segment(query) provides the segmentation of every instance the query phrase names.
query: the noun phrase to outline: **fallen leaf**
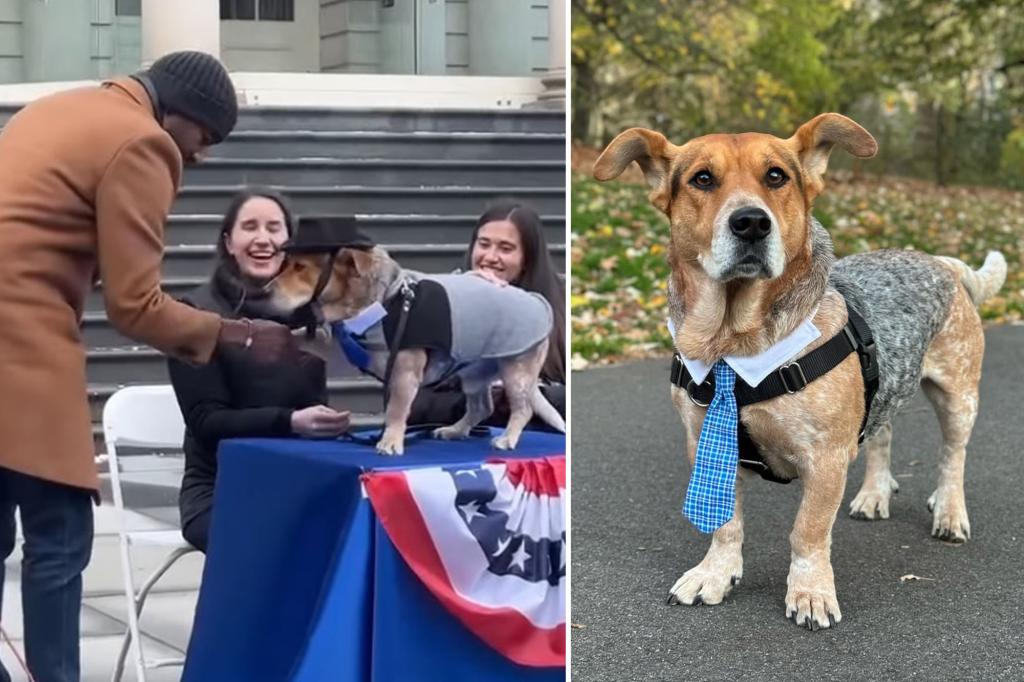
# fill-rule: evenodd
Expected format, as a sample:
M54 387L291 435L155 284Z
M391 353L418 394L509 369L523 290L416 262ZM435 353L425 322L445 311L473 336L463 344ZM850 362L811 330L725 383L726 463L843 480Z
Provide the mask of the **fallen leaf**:
M918 576L913 574L907 574L900 577L900 582L917 581L936 581L937 579Z
M572 623L571 626L572 629L585 629L587 625L576 623Z

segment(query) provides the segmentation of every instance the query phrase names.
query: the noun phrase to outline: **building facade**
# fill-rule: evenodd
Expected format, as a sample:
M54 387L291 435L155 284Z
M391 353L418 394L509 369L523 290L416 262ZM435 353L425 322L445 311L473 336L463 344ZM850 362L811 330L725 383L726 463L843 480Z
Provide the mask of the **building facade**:
M379 74L394 76L476 76L543 80L548 91L560 89L564 106L565 0L0 0L0 84L95 80L135 71L167 51L192 48L218 54L232 73Z

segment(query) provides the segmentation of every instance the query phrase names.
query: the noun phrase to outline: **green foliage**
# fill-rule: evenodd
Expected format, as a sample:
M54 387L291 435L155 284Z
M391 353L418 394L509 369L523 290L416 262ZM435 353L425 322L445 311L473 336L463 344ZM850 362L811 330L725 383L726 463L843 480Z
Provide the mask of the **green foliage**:
M788 137L801 122L829 109L853 115L880 139L882 151L877 159L862 165L867 171L908 174L947 183L1017 184L999 160L1012 121L1024 111L1024 0L903 0L894 3L875 0L572 0L572 38L573 138L600 147L626 127L639 125L660 130L677 143L706 132L756 130Z
M1001 150L1001 169L1008 179L1011 185L1018 188L1024 189L1024 128L1020 128L1008 133Z

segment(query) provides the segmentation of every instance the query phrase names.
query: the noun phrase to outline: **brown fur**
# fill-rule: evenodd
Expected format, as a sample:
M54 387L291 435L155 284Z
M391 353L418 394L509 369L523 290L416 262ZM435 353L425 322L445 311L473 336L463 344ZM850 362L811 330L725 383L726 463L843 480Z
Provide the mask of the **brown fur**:
M711 363L725 355L755 355L785 336L817 308L813 321L822 336L801 353L805 354L838 334L847 321L845 301L814 270L809 229L811 205L824 186L823 177L831 149L836 145L859 157L871 157L878 149L873 137L856 123L838 114L821 114L785 140L762 134L706 135L677 147L652 130L630 129L615 138L593 166L597 180L613 179L635 160L652 188L649 200L671 220L670 255L673 313L686 321L676 325L675 347L685 356ZM790 537L792 555L785 602L787 618L813 629L830 627L841 620L830 559L831 531L843 494L848 464L856 457L858 434L864 413L863 381L857 356L853 354L802 391L743 407L739 416L767 462L777 473L801 478L804 492ZM983 340L980 324L967 289L959 288L946 322L925 355L923 385L939 416L944 438L939 484L929 503L935 511L933 534L964 540L970 533L963 496L964 448L976 415ZM707 267L715 262L716 224L732 209L730 201L766 207L773 216L784 257L784 269L775 277L717 279ZM743 510L742 491L753 475L741 469L737 478L734 518L714 532L709 550L701 562L678 579L670 591L670 603L719 603L742 575ZM851 506L851 512L888 518L888 497L897 486L888 469L891 430L887 425L866 444L867 470L863 487ZM690 401L684 389L672 387L672 400L686 428L687 451L692 466L706 410ZM717 184L711 192L692 185L700 171L709 171ZM771 186L768 169L780 167L790 179L781 186ZM961 278L957 264L947 263Z
M498 359L497 375L474 364L459 372L467 403L467 413L454 424L436 429L433 436L444 439L461 439L492 413L491 384L500 376L510 407L510 416L505 430L491 442L497 449L515 449L523 430L535 413L545 421L564 432L565 426L557 412L547 403L538 388L538 378L548 350L548 339L517 356ZM386 293L402 275L401 269L382 249L376 248L369 251L342 249L334 261L331 274L319 298L326 321L331 322L349 318L375 302L383 302ZM390 455L403 455L406 426L413 401L423 381L428 365L428 353L422 349L403 349L396 353L389 384L389 399L385 412L385 430L377 446L378 453ZM284 310L293 310L309 301L327 259L326 255L290 254L273 284L275 305ZM378 362L378 376L385 376L386 353L370 353Z

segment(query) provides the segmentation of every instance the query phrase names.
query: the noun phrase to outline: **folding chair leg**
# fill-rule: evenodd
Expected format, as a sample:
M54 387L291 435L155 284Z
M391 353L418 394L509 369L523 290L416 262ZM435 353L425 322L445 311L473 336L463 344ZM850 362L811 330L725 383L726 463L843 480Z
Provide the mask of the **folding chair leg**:
M137 617L141 615L144 604L149 592L155 584L177 560L186 555L197 550L193 547L179 547L168 556L163 563L146 581L134 599L135 611ZM121 648L116 661L112 678L112 682L120 682L122 676L127 655L132 639L132 634L130 626L126 632ZM141 658L141 641L137 645ZM144 661L140 661L140 669L145 667Z

